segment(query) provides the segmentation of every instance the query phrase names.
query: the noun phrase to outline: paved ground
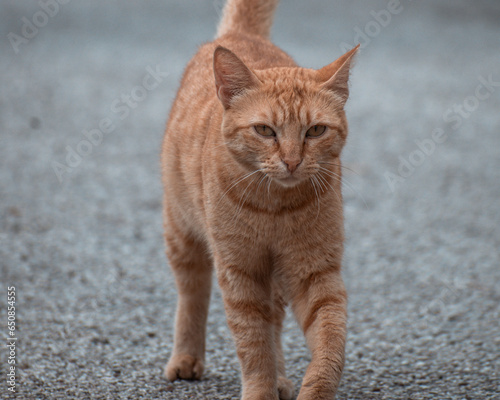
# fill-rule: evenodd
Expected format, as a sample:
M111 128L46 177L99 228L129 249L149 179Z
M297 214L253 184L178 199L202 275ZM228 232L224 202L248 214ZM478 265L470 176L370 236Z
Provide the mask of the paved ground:
M219 291L214 292L208 330L207 376L199 383L169 383L162 379L162 369L171 351L175 290L163 252L159 147L166 118L182 69L198 44L213 37L222 1L73 1L43 11L38 1L3 0L0 5L0 224L1 338L7 335L6 286L16 287L17 327L17 399L238 399L240 385L237 361L224 318ZM347 174L344 188L347 237L344 275L350 295L346 368L338 398L351 399L500 399L500 288L500 4L494 1L402 1L394 10L386 1L291 0L281 3L274 30L274 41L292 54L302 66L320 67L340 55L343 47L361 41L364 47L352 77L352 96L347 108L351 123L350 140L343 157L345 164L357 173ZM284 334L289 375L298 387L309 357L300 333L290 317ZM5 379L8 353L2 342L0 398L9 398ZM86 142L85 129L93 142Z

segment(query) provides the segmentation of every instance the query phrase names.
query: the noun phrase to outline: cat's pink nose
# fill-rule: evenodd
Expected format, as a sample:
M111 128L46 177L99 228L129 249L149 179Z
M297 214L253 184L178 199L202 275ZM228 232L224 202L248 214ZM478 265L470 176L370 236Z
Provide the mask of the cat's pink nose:
M291 173L293 173L295 171L302 161L301 159L297 158L284 158L283 161L287 167L288 171Z

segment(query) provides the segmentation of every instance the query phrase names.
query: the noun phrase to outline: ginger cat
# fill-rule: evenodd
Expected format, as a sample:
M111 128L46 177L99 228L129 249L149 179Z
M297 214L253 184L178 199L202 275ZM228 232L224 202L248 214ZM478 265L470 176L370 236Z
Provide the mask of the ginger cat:
M205 335L213 267L216 272L223 296L228 324L233 335L241 367L244 400L293 399L294 386L286 377L280 336L286 305L290 304L303 331L312 354L312 360L305 374L298 400L334 399L343 368L346 327L346 293L341 274L343 247L343 221L340 154L347 137L347 122L343 108L348 96L348 82L350 63L359 46L320 70L301 68L286 54L267 39L278 0L229 0L225 7L216 40L201 47L187 67L171 112L162 148L162 169L164 185L164 220L168 259L176 279L178 294L174 350L164 372L168 379L200 379L204 369Z

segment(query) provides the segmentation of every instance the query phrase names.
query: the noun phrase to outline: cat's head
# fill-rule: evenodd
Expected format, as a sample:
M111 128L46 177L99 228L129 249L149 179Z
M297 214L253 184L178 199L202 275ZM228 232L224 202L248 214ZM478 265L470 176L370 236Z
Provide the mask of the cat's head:
M236 160L251 170L260 170L282 186L291 187L317 174L320 170L337 161L347 136L347 123L344 111L344 106L349 94L348 83L350 65L353 57L358 50L358 46L334 62L319 70L283 67L252 71L236 55L226 48L218 47L214 54L214 69L217 94L224 108L224 115L222 129L225 144Z

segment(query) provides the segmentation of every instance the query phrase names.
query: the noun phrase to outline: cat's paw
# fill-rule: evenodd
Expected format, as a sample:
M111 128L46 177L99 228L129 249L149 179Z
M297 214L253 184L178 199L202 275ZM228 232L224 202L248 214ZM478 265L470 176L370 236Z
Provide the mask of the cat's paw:
M294 386L292 382L288 379L284 377L280 376L279 378L278 376L278 385L279 399L282 400L290 400L294 398Z
M190 355L184 354L181 354L172 356L165 368L165 376L169 381L173 381L177 379L184 379L191 380L200 379L203 373L204 368L203 361Z

